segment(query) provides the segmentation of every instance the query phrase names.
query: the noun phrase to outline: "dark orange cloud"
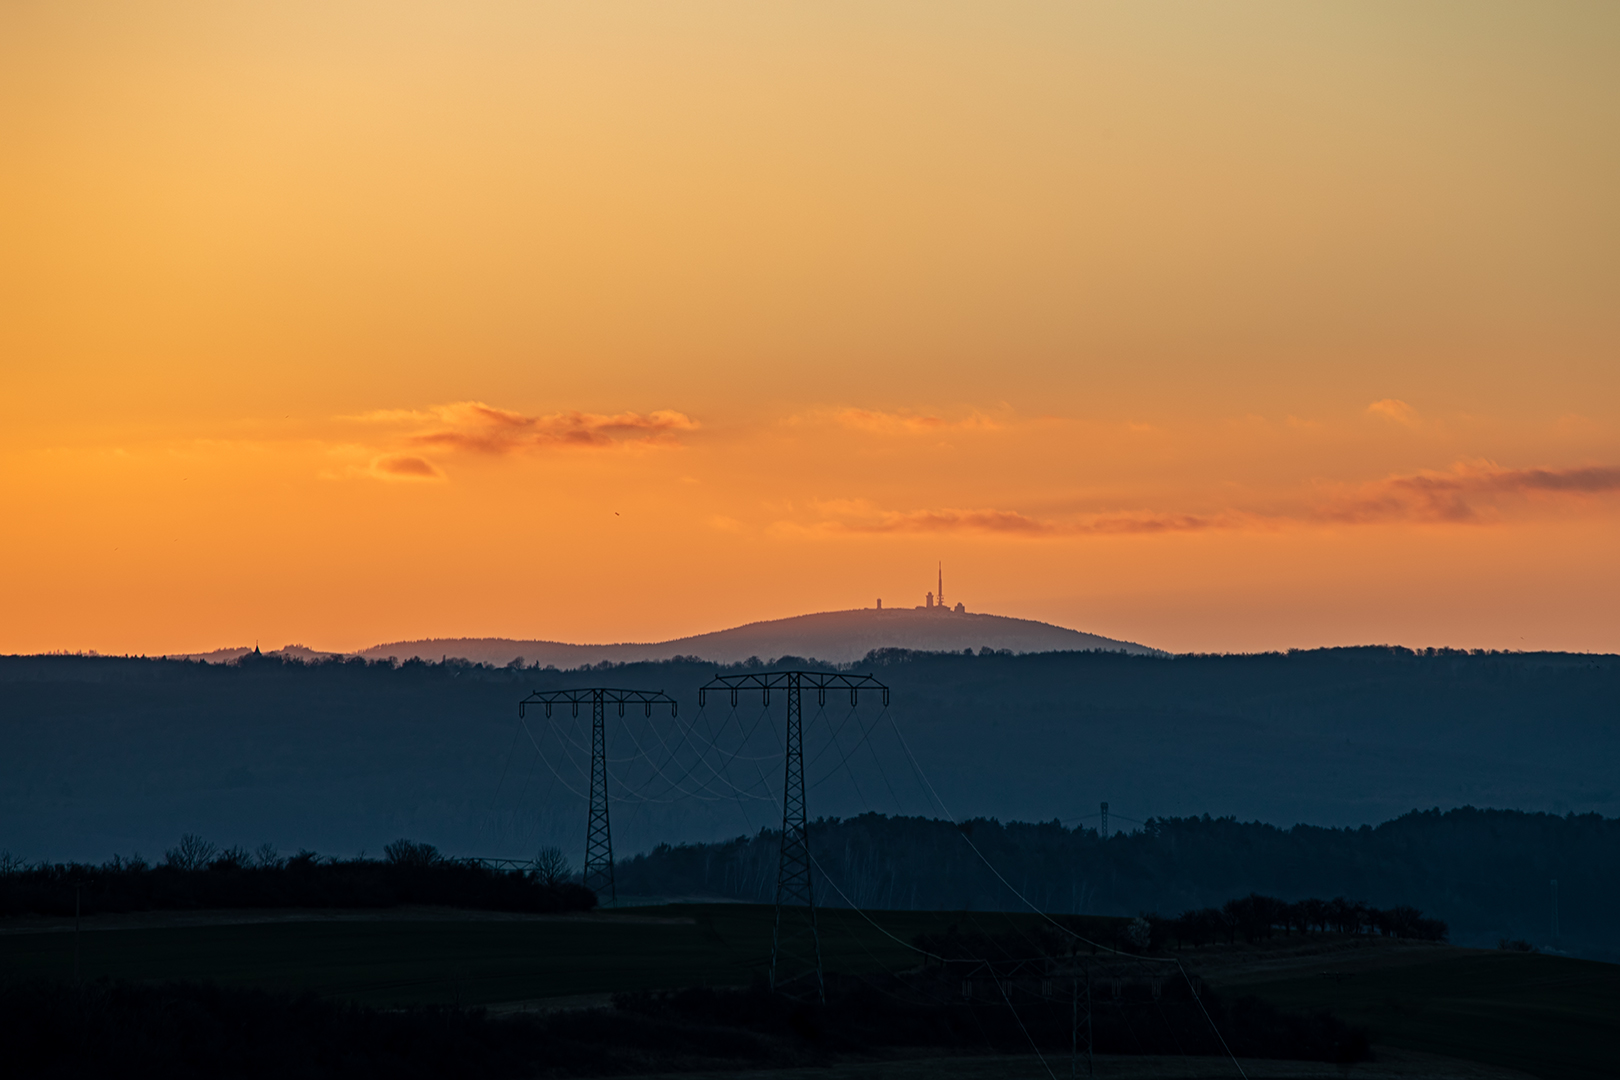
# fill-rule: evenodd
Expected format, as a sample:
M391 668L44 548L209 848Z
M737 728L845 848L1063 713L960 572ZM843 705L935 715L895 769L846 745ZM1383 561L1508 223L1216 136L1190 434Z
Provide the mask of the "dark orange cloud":
M1504 498L1527 497L1600 495L1620 491L1620 467L1597 466L1567 469L1530 468L1510 469L1487 463L1460 463L1448 472L1429 472L1393 477L1367 485L1320 508L1315 516L1323 520L1346 523L1370 523L1388 521L1467 523L1483 520L1482 510L1502 511Z
M1027 536L1118 535L1189 532L1232 527L1237 523L1234 519L1187 514L1159 514L1155 513L1098 515L1080 519L1058 521L1033 518L1015 511L992 509L939 509L908 512L885 512L870 520L826 522L823 527L832 532L882 534L973 532Z
M1355 488L1316 506L1258 512L1233 507L1211 513L1140 511L1041 518L1006 509L930 509L885 512L859 500L820 504L829 517L818 526L819 531L842 534L980 533L1024 537L1067 537L1093 535L1148 535L1242 529L1272 530L1291 525L1413 523L1475 523L1487 520L1485 511L1503 517L1512 498L1574 498L1620 492L1620 468L1601 466L1566 469L1506 469L1490 463L1460 464L1452 470L1391 477Z
M1612 467L1595 466L1576 469L1558 470L1545 469L1502 470L1491 481L1492 490L1598 493L1620 491L1620 468Z
M443 474L429 462L419 456L401 454L379 456L371 462L372 474L385 478L404 479L439 479Z
M428 429L412 434L407 440L414 445L457 451L492 454L551 448L605 448L631 441L647 442L676 433L696 430L700 424L680 412L663 410L645 414L626 412L609 415L572 411L540 416L529 416L477 402L460 402L435 408L427 414L374 414L377 419L428 419L432 422Z
M1242 522L1251 520L1250 516L1232 513L1215 516L1188 514L1171 514L1149 513L1140 514L1102 515L1074 524L1069 531L1080 534L1096 534L1135 535L1180 532L1196 532L1237 527Z
M501 455L552 449L666 445L676 434L696 430L702 425L680 412L598 414L572 411L534 417L469 400L421 410L387 410L340 418L395 429L387 438L332 445L328 452L348 462L342 468L320 474L328 478L359 477L387 480L441 480L446 478L435 462L415 451Z
M916 511L907 513L891 512L882 514L876 521L829 523L834 530L861 533L922 533L960 531L964 530L1029 535L1040 535L1056 531L1052 523L1030 518L1017 512L992 509L960 510L954 509Z

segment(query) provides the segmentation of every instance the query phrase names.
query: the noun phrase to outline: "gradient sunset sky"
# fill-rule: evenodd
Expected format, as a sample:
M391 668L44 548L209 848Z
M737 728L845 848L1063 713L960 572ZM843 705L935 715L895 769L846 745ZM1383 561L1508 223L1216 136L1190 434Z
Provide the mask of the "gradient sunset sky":
M1620 651L1620 4L1600 3L607 3L13 3L0 20L0 651L184 652L254 642L346 649L426 635L648 641L813 610L920 604L943 559L949 600L1175 650L1230 651L1358 643Z

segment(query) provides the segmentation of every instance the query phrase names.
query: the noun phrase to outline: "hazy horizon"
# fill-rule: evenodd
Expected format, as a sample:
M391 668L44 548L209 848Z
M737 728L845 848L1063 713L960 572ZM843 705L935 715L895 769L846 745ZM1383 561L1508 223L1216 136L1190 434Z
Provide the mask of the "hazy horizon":
M362 656L388 646L404 644L466 642L501 642L551 644L586 649L666 645L733 631L812 616L874 610L870 608L850 608L809 612L728 624L657 640L606 639L591 641L517 634L426 634L415 637L373 642L349 648L328 647L316 637L295 638L277 643L271 641L237 642L181 651L143 653L132 649L116 650L60 648L36 653L12 653L3 655L85 655L196 658L237 651L275 653L304 649L316 654L339 656ZM1401 642L1374 640L1351 640L1305 644L1282 644L1269 649L1187 650L1183 653L1161 648L1149 641L1113 640L1172 655L1199 653L1213 655L1246 655L1323 649L1394 646L1418 651L1447 649L1496 651L1508 653L1548 652L1600 656L1617 655L1617 649L1540 649L1480 646L1460 646L1440 641ZM1110 637L1092 630L995 612L971 612L977 614L1034 622L1091 636ZM762 660L798 653L780 652Z

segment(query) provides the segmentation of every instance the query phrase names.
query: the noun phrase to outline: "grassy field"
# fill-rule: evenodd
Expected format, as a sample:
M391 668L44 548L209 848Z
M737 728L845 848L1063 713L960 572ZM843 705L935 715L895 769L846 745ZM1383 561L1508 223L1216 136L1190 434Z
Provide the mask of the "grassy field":
M1612 1078L1620 1076L1620 966L1551 956L1448 948L1406 952L1396 963L1332 965L1321 971L1274 978L1235 978L1229 984L1288 1008L1326 1008L1347 1021L1368 1026L1377 1043L1499 1065L1550 1078Z
M313 920L93 929L78 934L81 976L146 980L203 979L341 996L375 1004L418 1002L483 1004L696 985L746 985L769 965L774 909L749 905L674 905L570 917L429 918L393 911L385 917L331 917ZM824 967L845 972L897 971L917 966L916 954L850 911L819 912ZM59 929L48 933L0 933L0 968L10 977L72 974L75 935ZM922 932L966 921L994 933L1028 923L1036 917L977 913L886 912L874 917L903 942Z
M694 985L744 985L768 967L774 911L767 906L691 904L619 910L572 917L507 916L427 910L378 913L270 913L164 914L88 920L78 938L80 974L143 980L196 979L320 993L384 1006L417 1002L495 1005ZM1276 945L1216 947L1182 953L1189 966L1218 987L1255 994L1287 1009L1325 1009L1369 1029L1376 1044L1514 1069L1549 1079L1620 1077L1620 966L1548 956L1359 940L1337 943L1297 939ZM917 965L917 956L900 942L955 922L993 933L1034 928L1037 916L980 913L874 912L882 931L851 911L819 912L825 967L844 972L900 971ZM58 921L29 934L0 926L0 970L6 978L72 975L76 937Z
M1071 1075L1068 1055L1050 1056L1044 1061L1033 1056L986 1055L970 1057L934 1057L833 1064L810 1068L654 1074L622 1080L1044 1080ZM1246 1080L1527 1080L1523 1073L1432 1056L1387 1051L1378 1061L1358 1064L1350 1069L1331 1063L1243 1059L1241 1065ZM1094 1080L1238 1080L1240 1074L1229 1059L1102 1055L1093 1060ZM1083 1063L1077 1070L1079 1077L1087 1076Z

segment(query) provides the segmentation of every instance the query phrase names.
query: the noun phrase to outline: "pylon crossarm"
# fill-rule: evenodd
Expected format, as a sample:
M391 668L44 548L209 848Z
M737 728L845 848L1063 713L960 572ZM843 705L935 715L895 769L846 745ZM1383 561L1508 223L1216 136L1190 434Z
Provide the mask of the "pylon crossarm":
M770 691L774 689L802 690L808 689L817 691L819 703L824 703L826 690L842 690L849 693L851 705L858 704L858 694L864 690L880 692L883 705L889 705L889 688L869 675L822 671L785 670L734 674L716 673L709 683L699 689L699 707L705 706L708 690L724 690L730 692L732 705L736 704L738 692L748 690L760 691L768 705Z
M549 691L535 691L519 702L520 717L524 717L529 706L542 706L548 718L554 705L567 704L576 712L580 705L593 705L599 694L603 704L616 706L621 717L627 705L640 705L649 717L654 706L669 707L671 716L677 715L678 703L664 692L613 688L580 688Z

